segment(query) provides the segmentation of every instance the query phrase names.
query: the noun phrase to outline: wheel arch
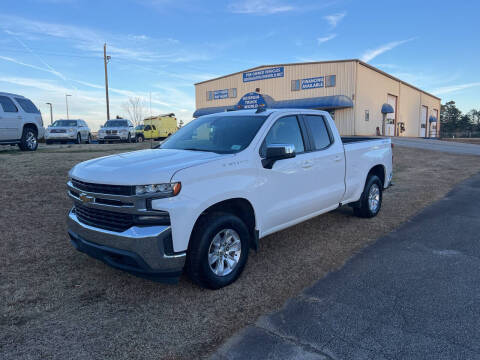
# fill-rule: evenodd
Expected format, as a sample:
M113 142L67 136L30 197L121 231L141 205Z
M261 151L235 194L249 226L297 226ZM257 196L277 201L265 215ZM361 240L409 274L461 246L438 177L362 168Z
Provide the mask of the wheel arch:
M386 173L386 169L384 165L380 164L376 164L378 165L373 166L368 173L365 180L365 185L370 175L374 175L378 176L382 183L382 188L386 187L385 186Z
M38 127L35 123L29 122L24 124L23 125L22 132L23 134L23 129L28 128L32 128L35 132L36 130L37 136L39 132L38 131Z
M256 250L258 247L258 232L256 228L257 223L255 211L253 205L248 199L240 197L236 197L234 198L226 199L213 204L201 212L195 222L192 230L192 234L198 223L201 218L206 215L213 212L226 212L238 216L247 226L250 232L251 238L250 247Z

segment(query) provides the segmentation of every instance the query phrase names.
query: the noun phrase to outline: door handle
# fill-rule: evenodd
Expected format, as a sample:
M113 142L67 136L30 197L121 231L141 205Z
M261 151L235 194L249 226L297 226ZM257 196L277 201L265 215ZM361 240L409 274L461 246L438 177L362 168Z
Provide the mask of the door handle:
M302 163L302 168L309 168L313 166L313 161L312 161L307 160Z
M334 161L338 162L342 160L342 156L335 156Z

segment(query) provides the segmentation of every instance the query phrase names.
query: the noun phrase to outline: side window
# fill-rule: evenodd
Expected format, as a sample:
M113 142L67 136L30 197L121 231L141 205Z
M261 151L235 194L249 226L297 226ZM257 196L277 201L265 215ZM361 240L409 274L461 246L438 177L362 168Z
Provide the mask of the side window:
M323 116L313 115L304 115L304 118L312 136L314 144L314 150L321 150L326 148L332 144L332 138L326 124Z
M148 131L151 130L151 126L150 125L146 125L144 128L144 131Z
M39 114L40 112L34 104L28 99L24 98L20 98L16 97L15 99L17 102L25 112L30 113L35 113Z
M303 139L298 120L296 116L287 116L277 120L271 128L266 136L260 152L261 156L265 156L265 152L268 145L275 144L294 144L296 153L302 153L305 151Z
M156 128L153 124L152 126L152 129L155 130L156 130Z
M11 99L5 96L0 96L0 104L2 107L4 112L18 112L18 110L16 106Z

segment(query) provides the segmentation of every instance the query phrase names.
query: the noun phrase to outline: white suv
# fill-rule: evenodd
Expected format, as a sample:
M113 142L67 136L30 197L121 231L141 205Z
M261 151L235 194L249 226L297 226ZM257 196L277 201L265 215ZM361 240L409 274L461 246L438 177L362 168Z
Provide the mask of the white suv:
M126 119L116 118L118 119L112 119L107 121L104 126L102 126L98 133L98 143L102 144L106 142L117 141L124 141L129 143L135 140L135 130L133 124L130 120Z
M44 134L43 122L41 114L37 107L28 99L23 96L9 93L0 92L0 145L18 145L22 151L35 151L38 146L38 139L43 138Z
M90 129L84 120L78 119L74 120L57 120L51 125L47 128L45 132L45 136L46 144L51 144L54 142L63 142L74 141L78 144L84 142L88 144L90 143L92 139Z

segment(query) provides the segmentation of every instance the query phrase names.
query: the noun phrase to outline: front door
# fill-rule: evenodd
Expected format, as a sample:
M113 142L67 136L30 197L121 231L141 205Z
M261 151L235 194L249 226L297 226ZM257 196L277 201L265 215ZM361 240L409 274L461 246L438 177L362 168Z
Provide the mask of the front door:
M9 140L18 140L22 134L19 134L21 127L22 119L17 107L9 97L5 96L0 96L0 141Z
M396 124L396 119L397 101L397 97L394 95L388 94L387 97L387 103L391 105L395 112L386 114L386 135L389 136L396 136L399 134L395 132Z
M260 185L256 190L259 197L259 214L261 218L261 225L262 233L269 233L285 227L291 222L311 213L310 205L313 201L312 195L316 187L316 176L310 154L306 151L306 135L300 125L300 120L296 115L291 115L280 118L273 124L265 138L260 150L260 157L264 158L267 146L275 144L283 144L294 145L296 154L294 158L276 161L271 169L260 168Z
M426 137L427 122L428 112L428 107L422 105L421 112L421 120L420 137Z

